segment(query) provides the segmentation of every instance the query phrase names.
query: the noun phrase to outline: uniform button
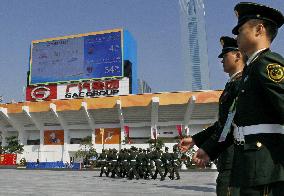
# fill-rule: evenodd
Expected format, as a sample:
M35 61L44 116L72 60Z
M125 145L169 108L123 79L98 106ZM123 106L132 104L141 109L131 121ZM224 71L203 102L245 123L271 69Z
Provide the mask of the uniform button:
M241 92L244 93L246 91L242 89Z
M261 142L257 142L256 145L259 149L262 145L262 143Z

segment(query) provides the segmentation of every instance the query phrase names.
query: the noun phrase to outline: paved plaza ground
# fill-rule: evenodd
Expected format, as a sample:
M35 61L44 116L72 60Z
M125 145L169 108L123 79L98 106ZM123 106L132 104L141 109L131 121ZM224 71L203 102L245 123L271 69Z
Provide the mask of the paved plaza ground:
M43 170L27 170L5 169L0 169L0 196L19 195L60 196L66 195L67 196L83 196L87 195L98 196L106 196L110 195L115 196L136 196L140 195L163 196L184 195L191 196L211 196L215 195L215 180L218 172L207 171L203 172L199 171L181 172L181 180L171 180L167 178L165 181L155 180L129 180L116 178L116 179L105 177L98 177L99 171L65 171Z

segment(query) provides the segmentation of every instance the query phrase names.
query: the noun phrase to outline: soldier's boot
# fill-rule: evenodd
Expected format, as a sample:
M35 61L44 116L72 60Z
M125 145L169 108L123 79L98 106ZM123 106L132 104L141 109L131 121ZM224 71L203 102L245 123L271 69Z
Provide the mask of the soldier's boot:
M111 178L115 178L115 171L112 171L111 176Z
M100 177L102 177L103 171L101 169L99 176Z
M154 181L157 177L158 171L155 171L154 176L153 174L152 179L154 179Z
M151 172L149 172L149 177L153 178L153 173Z
M163 178L165 178L168 172L166 171L168 170L166 170L163 176L165 177Z
M133 175L131 171L128 173L128 179L131 180L133 179Z
M149 180L149 174L147 173L145 173L144 178L145 180Z
M166 178L162 176L160 180L160 181L164 181L165 179Z

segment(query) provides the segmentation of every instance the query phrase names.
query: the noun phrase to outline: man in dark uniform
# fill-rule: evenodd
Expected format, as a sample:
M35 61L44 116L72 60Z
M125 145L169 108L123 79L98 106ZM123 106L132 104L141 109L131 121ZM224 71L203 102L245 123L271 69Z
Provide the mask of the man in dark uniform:
M221 54L217 57L222 58L223 67L225 72L229 74L230 78L226 85L224 90L219 100L219 112L218 121L211 126L200 132L196 134L191 137L183 139L181 142L181 150L186 151L194 145L196 145L200 148L205 145L207 141L211 137L215 137L218 131L224 127L230 109L239 91L240 81L242 73L244 66L244 58L238 48L236 39L229 37L225 36L220 38L220 41L223 48ZM228 191L231 171L233 159L233 145L232 145L224 151L218 159L217 168L219 173L216 181L217 183L216 192L218 196L226 196ZM211 157L212 161L213 160L218 157ZM238 189L233 191L238 192Z
M122 164L121 174L123 179L125 176L128 177L128 170L129 164L128 160L129 156L129 151L128 149L124 149L124 153L122 157L123 157Z
M117 158L118 168L117 166L118 170L117 168L118 172L118 176L121 177L122 177L123 169L123 162L125 158L125 150L123 149L121 149L118 154L118 160Z
M112 166L111 168L112 164L111 166L113 157L112 155L113 151L112 153L112 149L109 149L108 151L106 161L107 159L106 163L107 167L106 165L106 176L108 177L110 172L112 171Z
M136 147L131 147L130 152L128 158L129 164L128 175L128 179L131 180L132 180L135 176L137 180L139 179L139 175L136 168L136 160L137 154L136 150L137 151Z
M177 149L175 146L173 149L173 153L170 155L172 156L171 163L171 167L172 167L170 175L170 179L173 180L176 178L174 176L175 174L177 178L175 179L177 180L181 179L180 178L179 172L180 166L181 160L180 162L179 156L177 150Z
M100 175L98 176L102 177L102 174L105 173L106 173L106 165L107 167L106 162L106 157L107 157L104 149L103 148L102 152L98 158L98 161L100 165L101 169Z
M164 152L161 158L162 162L163 162L164 170L164 178L166 177L168 173L171 173L171 159L172 157L170 153L168 152L169 148L167 147L165 147L165 154Z
M111 166L111 178L115 178L115 175L119 176L119 172L118 167L119 166L118 163L118 158L117 151L118 150L114 149L112 151L111 157L112 155Z
M141 148L139 148L136 158L136 169L139 176L139 178L144 178L143 164L144 156L143 152Z
M162 156L162 152L159 147L156 147L156 149L153 153L153 158L155 162L155 165L156 169L154 174L152 178L152 179L156 179L158 174L158 172L161 178L160 180L162 181L165 180L164 176L162 172L162 166L163 166L161 158Z
M144 174L144 179L149 179L149 175L152 179L153 175L152 170L152 154L149 148L147 149L147 153L145 153L144 162L145 171Z
M284 146L284 60L282 56L276 53L270 51L269 47L276 36L278 29L284 24L284 17L280 11L260 4L246 2L235 5L235 11L238 18L238 25L233 29L233 33L237 35L238 45L240 50L247 55L248 59L243 74L241 84L241 89L236 102L236 109L234 117L234 129L233 133L234 139L227 137L225 144L235 143L235 153L232 174L232 186L240 186L240 196L268 195L271 196L284 196L284 158L283 154ZM196 154L195 159L198 163L206 162L207 158L218 149L221 149L220 146L211 149L205 153L201 151Z

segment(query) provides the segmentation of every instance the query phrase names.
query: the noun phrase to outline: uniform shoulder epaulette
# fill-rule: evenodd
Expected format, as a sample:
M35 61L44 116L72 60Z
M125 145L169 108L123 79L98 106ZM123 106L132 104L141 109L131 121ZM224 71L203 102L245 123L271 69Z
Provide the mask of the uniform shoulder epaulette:
M277 63L278 63L283 66L284 66L284 58L279 54L278 53L269 51L270 52L265 53L264 58L269 60L270 61Z

